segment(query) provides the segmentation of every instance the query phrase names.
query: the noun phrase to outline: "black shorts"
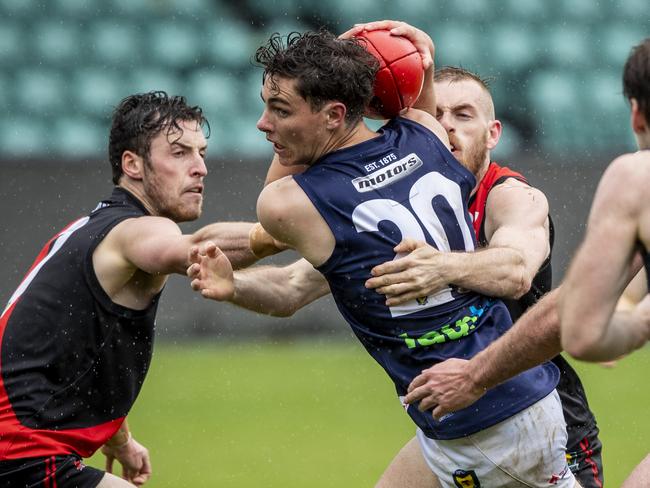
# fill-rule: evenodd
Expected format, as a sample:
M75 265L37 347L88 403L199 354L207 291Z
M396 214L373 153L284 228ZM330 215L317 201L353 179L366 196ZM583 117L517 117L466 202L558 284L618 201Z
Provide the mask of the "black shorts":
M37 458L28 458L4 461L0 461L0 487L5 488L94 488L98 485L105 473L100 470L85 465L77 455L59 455Z
M598 428L595 426L585 435L580 435L576 436L569 434L569 440L567 444L567 461L572 472L583 488L602 488L604 483L602 463L602 445L598 436Z

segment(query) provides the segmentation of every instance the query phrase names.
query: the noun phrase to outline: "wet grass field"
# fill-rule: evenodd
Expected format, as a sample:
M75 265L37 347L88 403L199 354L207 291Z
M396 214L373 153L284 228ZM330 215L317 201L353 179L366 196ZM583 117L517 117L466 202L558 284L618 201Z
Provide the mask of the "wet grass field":
M129 420L135 438L150 449L154 474L148 485L152 488L206 487L242 488L249 487L372 487L393 455L414 433L413 425L399 405L388 377L361 347L350 338L350 342L277 344L254 342L250 344L220 345L214 342L178 345L157 344L151 371ZM610 368L582 363L576 364L599 424L604 447L606 486L617 487L650 448L649 391L646 375L650 374L650 348L645 348ZM104 461L99 454L89 463L101 467Z

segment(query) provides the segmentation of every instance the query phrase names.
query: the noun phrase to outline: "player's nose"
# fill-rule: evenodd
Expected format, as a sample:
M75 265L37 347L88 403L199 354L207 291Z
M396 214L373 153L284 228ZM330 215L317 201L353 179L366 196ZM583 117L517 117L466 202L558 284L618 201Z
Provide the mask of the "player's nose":
M451 115L443 112L438 118L438 120L443 127L447 132L453 132L455 129Z
M266 110L264 110L261 115L257 122L256 126L258 130L259 130L266 133L271 132L272 128L270 122L268 118L268 114Z

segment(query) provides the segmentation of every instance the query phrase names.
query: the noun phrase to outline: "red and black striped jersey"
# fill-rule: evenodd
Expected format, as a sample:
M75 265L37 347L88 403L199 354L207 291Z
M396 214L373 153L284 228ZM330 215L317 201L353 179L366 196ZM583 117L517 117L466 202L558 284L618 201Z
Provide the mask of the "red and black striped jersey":
M115 433L123 421L140 391L152 354L154 321L159 295L145 310L132 310L114 303L102 288L94 271L92 260L93 251L112 228L123 220L147 215L146 210L137 199L121 188L116 188L109 199L101 202L92 213L73 222L47 242L10 300L0 318L0 460L74 453L85 457L90 455Z
M562 356L558 355L551 361L560 369L560 378L557 389L561 399L569 438L568 447L575 450L586 434L597 430L594 416L590 410L584 389L577 374L569 364ZM496 162L491 162L485 175L480 182L469 202L469 210L473 218L473 223L479 247L489 246L484 230L487 200L490 192L493 188L511 177L528 184L527 179L519 173L508 168L499 166ZM552 288L551 252L532 281L531 290L518 299L503 299L510 312L514 322L530 307ZM553 222L549 214L549 233L551 251L553 246L554 234Z

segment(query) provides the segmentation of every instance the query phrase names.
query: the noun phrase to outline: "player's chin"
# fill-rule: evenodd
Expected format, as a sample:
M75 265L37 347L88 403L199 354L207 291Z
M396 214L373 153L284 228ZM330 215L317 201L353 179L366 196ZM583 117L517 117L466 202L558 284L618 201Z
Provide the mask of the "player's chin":
M202 212L202 205L198 204L193 206L186 206L177 210L174 214L172 219L176 222L184 222L193 221L197 219L201 216Z

